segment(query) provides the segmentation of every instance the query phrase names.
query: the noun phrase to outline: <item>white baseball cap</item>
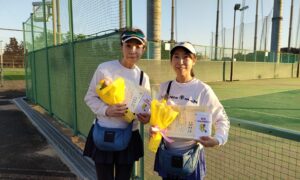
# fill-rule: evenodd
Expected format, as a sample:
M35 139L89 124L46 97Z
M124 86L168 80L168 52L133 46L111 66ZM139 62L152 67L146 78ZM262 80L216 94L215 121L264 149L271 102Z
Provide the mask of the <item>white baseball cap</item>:
M189 42L178 42L178 44L177 42L173 48L172 47L171 54L173 54L173 52L176 48L180 47L184 48L190 52L190 53L195 54L196 54L196 51L193 45Z

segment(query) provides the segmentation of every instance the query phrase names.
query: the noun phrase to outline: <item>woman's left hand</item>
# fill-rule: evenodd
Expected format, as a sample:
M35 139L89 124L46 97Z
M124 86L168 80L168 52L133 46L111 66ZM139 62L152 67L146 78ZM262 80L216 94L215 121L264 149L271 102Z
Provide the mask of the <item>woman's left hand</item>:
M137 114L138 119L141 123L146 124L150 121L150 115L146 113L139 113L141 114Z
M201 138L200 136L199 142L205 147L213 147L219 145L219 143L217 139L213 137L209 136L202 136Z

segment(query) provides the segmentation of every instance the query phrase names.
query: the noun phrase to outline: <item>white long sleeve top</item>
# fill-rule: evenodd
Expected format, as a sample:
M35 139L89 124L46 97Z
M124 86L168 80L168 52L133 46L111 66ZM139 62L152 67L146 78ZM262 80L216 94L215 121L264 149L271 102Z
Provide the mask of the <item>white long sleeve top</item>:
M125 78L125 85L126 81L130 81L135 84L139 85L141 71L137 65L130 69L125 67L117 60L110 61L102 63L98 66L93 76L91 81L87 92L84 99L86 103L92 111L96 116L100 125L104 127L117 128L126 128L128 125L128 123L120 117L109 117L105 115L108 105L101 100L96 93L96 86L99 82L101 80L105 78L109 78L109 79L113 80L119 77ZM148 75L145 72L143 76L142 87L143 87L150 91L150 83ZM138 129L138 121L135 120L133 123L133 131Z
M219 141L219 145L223 145L227 142L230 123L225 111L222 105L210 86L199 80L195 78L187 83L180 83L175 80L172 82L169 94L167 103L171 104L191 106L203 106L208 108L208 112L212 114L212 122L215 127L215 132L214 137ZM196 143L194 140L189 140L177 138L174 138L175 142L171 143L167 143L167 146L171 148L184 149L191 146ZM160 90L158 94L158 99L163 99L166 93L169 81L160 84Z

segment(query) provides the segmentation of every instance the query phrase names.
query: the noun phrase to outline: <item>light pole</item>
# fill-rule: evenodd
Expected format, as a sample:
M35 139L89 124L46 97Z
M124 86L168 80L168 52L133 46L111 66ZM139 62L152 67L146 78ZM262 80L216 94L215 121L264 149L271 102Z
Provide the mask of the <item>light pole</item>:
M241 5L239 4L235 4L234 9L234 15L233 28L233 32L232 47L232 52L231 65L230 80L231 82L233 79L233 71L234 55L234 48L235 32L235 28L236 12L237 10L242 11L248 8L248 6L241 7Z
M293 15L293 8L294 0L291 0L290 16L289 28L288 43L288 53L290 53L291 47L291 39L292 29Z
M174 3L175 5L174 0L172 0L171 13L171 40L170 41L173 45L175 41L174 38Z
M218 46L218 33L219 19L219 0L217 0L217 8L216 23L216 27L215 42L215 55L214 59L217 60L217 56Z
M3 58L2 43L4 41L0 40L0 53L1 63L0 61L1 65L1 68L0 66L1 70L0 68L1 76L1 85L0 86L3 87L4 86L3 81L4 75L3 62Z
M257 25L258 21L257 23L258 19L258 1L260 0L256 0L256 7L255 22L255 27L254 42L254 53L256 51L257 41Z

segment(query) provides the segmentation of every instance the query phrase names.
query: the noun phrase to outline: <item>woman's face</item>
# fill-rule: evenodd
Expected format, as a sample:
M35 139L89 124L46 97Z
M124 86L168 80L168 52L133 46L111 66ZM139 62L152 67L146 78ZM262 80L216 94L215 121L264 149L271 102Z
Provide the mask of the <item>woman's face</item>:
M176 72L177 78L183 78L188 79L192 78L191 73L192 68L195 63L196 60L192 54L187 52L185 49L178 47L180 48L175 49L173 56L172 54L171 64L175 72Z
M122 46L123 58L121 63L126 67L130 68L140 59L144 52L144 45L142 44L138 41L133 39L134 40L130 40L124 43L123 44Z

